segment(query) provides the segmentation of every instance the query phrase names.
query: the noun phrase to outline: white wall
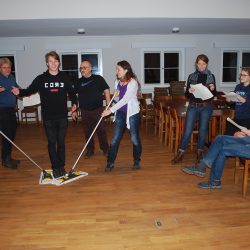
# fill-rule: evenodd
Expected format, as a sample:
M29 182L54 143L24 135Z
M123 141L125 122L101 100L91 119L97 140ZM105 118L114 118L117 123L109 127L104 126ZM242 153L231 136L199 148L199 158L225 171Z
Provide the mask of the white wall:
M45 0L41 1L35 0L10 0L1 2L1 13L0 20L38 19L73 18L111 18L115 17L119 18L134 17L163 17L204 18L249 18L249 14L250 0L212 0L208 1L196 0L156 0L152 1L138 0L137 1L131 0L122 1L112 0L94 0L90 1L84 0L52 0Z
M250 48L250 36L213 35L187 35L174 34L162 36L127 36L105 37L44 37L22 38L0 38L0 54L11 52L16 53L16 66L18 83L22 87L27 87L37 75L46 70L44 56L49 50L56 49L60 50L72 48L72 50L76 49L95 48L102 48L103 62L103 75L107 82L112 88L115 77L115 68L117 62L124 59L130 62L140 81L142 78L141 51L141 47L150 48L183 48L185 56L184 59L184 78L179 80L185 80L190 73L194 71L194 62L198 54L203 53L207 55L210 59L209 68L215 75L217 83L217 89L227 91L232 90L235 86L225 87L221 86L221 75L222 57L221 48ZM143 89L143 91L153 91L153 87L148 89Z
M194 62L197 55L201 53L207 54L210 60L209 67L215 75L219 89L227 89L220 84L221 80L221 69L222 61L221 47L228 48L250 48L250 36L213 35L176 35L154 36L128 36L106 37L44 37L22 38L0 38L0 54L8 52L15 52L17 65L17 77L19 84L23 87L27 87L36 76L46 70L44 59L44 55L49 51L53 49L62 50L76 49L97 48L102 48L103 54L103 75L110 86L112 86L115 76L115 67L117 62L124 59L130 62L139 79L142 80L141 63L141 48L184 48L185 57L184 66L184 79L179 80L186 80L187 76L194 70Z

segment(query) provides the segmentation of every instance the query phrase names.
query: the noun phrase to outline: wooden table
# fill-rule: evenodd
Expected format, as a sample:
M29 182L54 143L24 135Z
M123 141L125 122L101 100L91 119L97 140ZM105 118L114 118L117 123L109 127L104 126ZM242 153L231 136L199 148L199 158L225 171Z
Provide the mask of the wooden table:
M208 138L208 143L211 143L214 138L219 134L222 134L222 125L227 116L229 116L232 109L229 106L225 105L218 105L217 99L214 103L213 101L213 107L214 107L211 119L209 123ZM164 107L165 106L171 106L175 108L176 109L179 120L180 126L180 132L181 136L182 136L184 132L186 115L188 104L187 102L183 100L179 100L178 102L173 102L167 101L169 102L163 102Z

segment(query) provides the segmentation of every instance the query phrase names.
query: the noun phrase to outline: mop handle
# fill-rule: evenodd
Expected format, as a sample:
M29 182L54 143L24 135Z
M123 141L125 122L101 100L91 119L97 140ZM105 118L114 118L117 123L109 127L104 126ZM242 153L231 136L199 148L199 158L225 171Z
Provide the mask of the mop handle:
M70 172L73 171L82 155L88 144L92 138L95 132L99 125L102 120L103 116L102 118L102 115L98 122L90 136L81 152L76 161L74 165L71 169ZM112 98L107 106L105 110L107 110L110 106L114 99L116 95L116 90Z
M13 142L0 130L0 134L13 145L21 152L34 164L42 171L45 171L32 159L22 150Z

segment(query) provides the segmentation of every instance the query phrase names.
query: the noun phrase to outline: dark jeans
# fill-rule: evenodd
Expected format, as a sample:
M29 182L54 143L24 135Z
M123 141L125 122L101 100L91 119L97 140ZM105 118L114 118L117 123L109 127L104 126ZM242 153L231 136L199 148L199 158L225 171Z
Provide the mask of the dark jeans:
M65 138L67 130L68 125L68 121L67 118L62 118L64 119L60 119L44 121L44 126L48 141L48 149L49 155L53 170L57 169L64 168L65 164Z
M103 111L103 107L101 107L92 111L81 109L82 119L84 131L86 142L87 142L91 135L100 118ZM98 137L100 149L104 151L105 153L108 152L109 147L106 133L105 124L104 120L102 120L99 125L96 131ZM90 152L94 152L95 148L94 142L94 138L92 137L87 146L87 150Z
M198 142L197 149L203 150L204 148L205 143L206 135L208 128L209 121L211 117L213 110L212 106L211 105L207 106L193 106L189 105L187 110L186 117L184 133L182 139L181 145L179 150L183 152L184 151L185 151L189 143L190 138L194 129L195 123L198 118L199 120L199 127Z
M223 135L218 135L210 147L206 155L204 156L203 161L207 166L211 167L210 178L212 181L217 180L221 180L221 178L223 171L226 157L236 157L236 156L245 158L249 158L250 156L250 136L245 136L244 138L240 138L231 136Z
M126 127L126 113L119 111L117 111L115 120L115 124L112 141L111 143L107 161L110 163L114 163L115 160L118 152L120 142ZM141 159L142 147L139 135L140 121L140 115L139 113L134 115L129 118L130 128L130 134L131 140L133 144L133 157L135 162L139 162Z
M16 120L15 109L13 108L0 108L0 130L12 141L14 140L16 133ZM12 149L12 144L6 140L3 136L2 138L2 149L1 156L2 160L4 160L9 156L10 158Z

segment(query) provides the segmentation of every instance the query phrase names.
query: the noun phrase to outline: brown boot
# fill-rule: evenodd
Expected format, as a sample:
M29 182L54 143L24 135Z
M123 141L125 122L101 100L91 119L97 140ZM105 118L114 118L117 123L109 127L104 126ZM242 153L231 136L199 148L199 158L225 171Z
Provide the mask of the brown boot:
M175 164L181 162L183 158L184 154L184 152L180 151L178 151L178 153L175 157L171 162L173 164Z
M198 149L197 152L196 164L198 164L203 158L203 150Z

